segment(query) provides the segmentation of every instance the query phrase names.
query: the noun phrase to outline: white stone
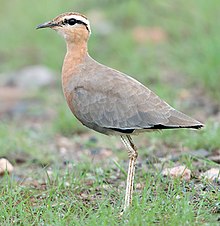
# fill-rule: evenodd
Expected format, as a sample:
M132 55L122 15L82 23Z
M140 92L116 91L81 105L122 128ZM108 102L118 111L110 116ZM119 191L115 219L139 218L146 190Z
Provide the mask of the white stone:
M218 168L211 168L210 170L206 171L206 172L201 174L201 177L205 177L203 178L214 181L220 181L220 169Z
M6 159L5 158L1 158L0 161L0 175L2 175L6 172L8 172L10 174L14 169L14 168L10 162Z
M178 166L171 168L165 168L162 172L163 175L165 176L169 176L173 178L175 178L179 177L187 181L189 181L191 177L191 170L189 170L186 166L182 165L183 166Z

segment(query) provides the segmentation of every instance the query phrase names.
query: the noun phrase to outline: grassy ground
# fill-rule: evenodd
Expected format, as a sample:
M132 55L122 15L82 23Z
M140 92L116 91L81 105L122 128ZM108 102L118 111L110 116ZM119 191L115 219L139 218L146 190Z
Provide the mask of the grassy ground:
M192 156L190 152L205 149L209 156L218 155L220 148L219 104L220 98L219 85L220 59L219 0L208 1L204 0L133 1L82 1L52 2L23 0L11 2L1 0L0 15L0 72L5 73L31 64L42 64L60 72L65 51L64 41L53 32L48 30L40 31L35 30L36 25L46 21L65 11L80 11L91 17L92 33L89 45L90 55L101 62L131 75L148 86L173 106L206 123L206 129L199 131L170 131L140 135L134 139L140 151L135 182L136 186L133 206L125 215L119 217L123 201L126 176L127 156L119 140L89 131L80 125L70 113L62 95L59 75L54 86L31 91L17 103L31 102L22 114L3 112L0 116L0 156L9 159L15 167L14 173L0 178L0 201L1 205L0 214L1 225L172 225L218 225L220 218L220 206L219 183L200 179L200 173L220 165L203 156ZM184 163L192 172L192 178L189 182L163 177L161 172L164 167L170 167ZM0 81L5 76L0 74ZM100 25L103 19L104 25Z

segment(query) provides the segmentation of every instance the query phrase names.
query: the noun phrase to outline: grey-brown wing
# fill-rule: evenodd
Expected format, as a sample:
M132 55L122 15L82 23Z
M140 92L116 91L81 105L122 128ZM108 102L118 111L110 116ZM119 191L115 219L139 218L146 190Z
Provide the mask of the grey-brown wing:
M121 73L110 69L109 72L110 76L96 76L93 80L75 88L75 113L78 119L85 125L100 132L107 133L106 129L112 129L120 132L124 130L131 131L141 129L146 129L153 128L158 129L162 128L191 127L201 124L199 122L172 108L151 91L135 80Z

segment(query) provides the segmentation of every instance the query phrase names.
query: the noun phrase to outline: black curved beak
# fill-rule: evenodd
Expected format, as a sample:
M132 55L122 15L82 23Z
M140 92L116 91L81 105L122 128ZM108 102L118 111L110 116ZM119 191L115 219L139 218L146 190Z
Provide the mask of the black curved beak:
M50 27L49 28L53 27L58 26L58 24L53 22L54 21L48 21L50 22L46 22L37 26L36 29L46 28Z

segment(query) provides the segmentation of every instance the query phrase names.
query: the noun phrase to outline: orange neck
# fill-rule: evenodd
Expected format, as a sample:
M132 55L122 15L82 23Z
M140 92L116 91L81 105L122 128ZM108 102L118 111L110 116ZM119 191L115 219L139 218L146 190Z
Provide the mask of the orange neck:
M83 60L87 54L87 42L89 37L88 35L88 31L83 27L84 28L79 28L76 30L71 30L65 33L65 35L64 35L67 47L67 52L64 61L62 71L62 78L64 82L70 77L77 73L76 71L77 67Z
M71 42L67 42L67 52L65 57L64 60L62 71L62 84L64 95L71 110L74 112L72 102L73 94L72 96L71 78L78 74L79 72L79 67L83 62L88 54L87 53L87 43L85 42L75 43Z
M62 82L64 90L67 86L68 82L72 76L77 73L77 66L81 64L87 55L87 42L81 40L80 42L68 42L67 40L67 52L65 57L64 60L62 71Z

